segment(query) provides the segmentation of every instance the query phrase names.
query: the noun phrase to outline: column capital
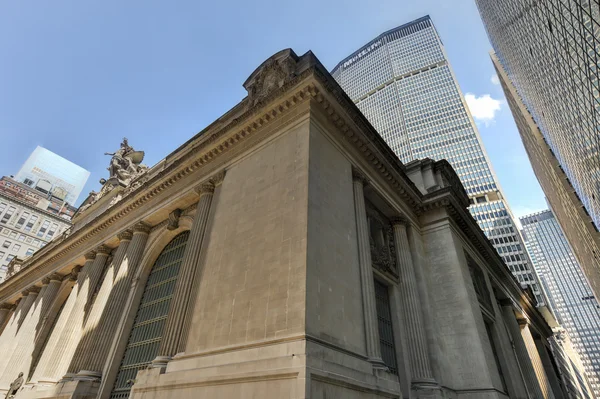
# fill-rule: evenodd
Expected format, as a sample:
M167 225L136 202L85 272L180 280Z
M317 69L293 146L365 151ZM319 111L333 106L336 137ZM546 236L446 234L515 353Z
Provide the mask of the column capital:
M40 288L35 286L33 286L28 288L23 291L22 292L23 297L27 296L30 294L36 294L36 295L40 292Z
M525 326L529 325L529 321L525 318L521 317L516 317L516 319L519 325L521 326Z
M357 168L353 166L352 169L352 173L353 181L356 182L360 182L364 185L362 186L368 185L369 181L365 174Z
M104 245L101 245L95 249L96 255L96 256L101 255L107 255L107 256L111 253L112 249Z
M14 306L13 304L6 303L2 303L0 306L0 310L12 310Z
M225 177L226 171L224 170L222 170L209 179L210 182L216 187L220 186L222 184Z
M54 281L56 282L60 282L63 280L63 276L57 273L54 273L49 276L44 277L42 280L42 284L45 285L49 285L51 281L52 282Z
M64 279L68 279L72 281L76 281L79 274L82 268L82 266L78 265L72 269L70 273L64 276Z
M200 197L207 194L213 194L215 189L215 185L214 184L210 182L206 182L206 183L201 184L194 189L198 195Z
M96 256L96 252L92 250L84 254L85 259L88 260L93 260Z
M148 235L150 233L152 226L144 222L140 222L136 224L135 224L133 228L134 235L135 234L144 234Z
M120 242L125 241L129 241L132 239L133 233L131 230L127 229L117 234L119 241Z
M398 216L392 218L390 221L393 227L394 226L401 226L408 227L410 224L407 218L403 217L405 216L398 215Z

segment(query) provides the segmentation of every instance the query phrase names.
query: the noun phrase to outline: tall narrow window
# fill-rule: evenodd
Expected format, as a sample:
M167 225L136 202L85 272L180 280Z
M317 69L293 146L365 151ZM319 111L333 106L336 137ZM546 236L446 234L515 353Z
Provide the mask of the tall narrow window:
M375 292L378 324L380 347L383 361L392 373L398 374L395 345L394 338L389 294L388 287L375 279Z
M189 231L178 235L165 247L154 264L148 277L127 345L110 398L115 399L124 399L129 397L132 382L135 378L138 371L147 367L158 354L163 331L173 293L189 235Z

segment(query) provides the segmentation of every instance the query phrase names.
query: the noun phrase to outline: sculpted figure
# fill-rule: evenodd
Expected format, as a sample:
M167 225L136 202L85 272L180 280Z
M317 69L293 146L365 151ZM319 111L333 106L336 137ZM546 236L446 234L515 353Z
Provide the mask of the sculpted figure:
M24 373L20 372L17 378L11 384L7 393L6 394L5 398L8 399L12 399L17 393L23 384L23 374Z
M108 180L115 178L123 185L126 186L131 182L132 178L139 174L147 169L147 166L140 164L144 156L144 151L135 151L134 148L129 145L127 138L124 138L118 150L113 153L106 153L104 154L112 156L108 169L110 175Z

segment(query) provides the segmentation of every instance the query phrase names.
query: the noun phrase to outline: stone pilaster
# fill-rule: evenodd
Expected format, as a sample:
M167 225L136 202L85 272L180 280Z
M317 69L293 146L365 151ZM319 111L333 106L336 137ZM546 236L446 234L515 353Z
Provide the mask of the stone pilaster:
M199 196L194 220L186 246L184 255L170 307L162 339L158 357L153 362L153 367L162 367L177 353L184 350L190 323L186 323L186 319L191 319L189 309L196 297L197 285L193 283L202 272L201 252L207 231L212 202L216 190L221 190L212 183L206 183L196 189ZM220 186L221 178L216 182Z
M69 367L69 373L75 374L83 369L87 369L87 364L89 357L94 355L92 349L96 341L104 339L102 332L99 327L102 322L102 318L111 317L116 317L117 315L110 315L106 314L107 308L107 303L112 297L112 292L121 264L125 257L127 250L132 239L132 231L126 230L116 235L119 239L119 245L111 262L107 269L104 279L100 282L101 286L95 298L84 328L81 341L77 348L72 362Z
M31 317L31 312L35 312L35 306L33 306L37 301L40 288L34 286L22 292L24 302L17 319L15 332L7 348L5 348L0 357L0 389L9 383L12 379L17 378L12 376L13 372L10 369L14 366L13 363L22 351L26 350L25 343L26 337L29 335L28 322ZM47 287L43 287L43 291Z
M502 305L502 311L504 320L514 344L517 358L522 373L524 377L527 390L532 398L545 398L538 382L531 359L530 360L526 346L521 334L521 330L513 310L512 305L508 304Z
M420 300L412 257L407 234L406 220L398 218L393 221L394 240L396 247L397 260L400 277L400 290L404 324L410 361L411 379L411 385L415 390L423 387L430 388L437 385L434 378L431 366Z
M5 304L0 305L0 334L2 333L11 316L14 309L14 305L9 304L5 303Z
M528 355L533 367L538 382L542 392L542 398L547 399L555 399L554 395L544 368L532 334L526 320L520 319L518 322Z
M57 347L59 351L57 355L58 359L58 364L55 369L58 372L67 373L68 366L73 360L73 355L80 341L83 325L86 318L85 315L94 291L110 252L110 249L102 245L91 253L86 254L86 261L83 268L79 274L76 286L76 300L70 313L69 318ZM73 375L67 374L64 377L69 380Z
M96 329L97 333L90 349L83 357L83 361L76 364L82 364L81 368L74 378L78 380L97 380L101 378L103 369L122 314L123 306L130 292L133 278L136 274L139 265L142 258L151 227L141 221L133 227L133 236L118 270L105 310Z
M32 377L30 381L35 382L43 380L54 382L63 375L64 370L59 374L57 368L63 354L60 350L66 350L68 343L61 341L65 336L64 333L67 328L72 328L68 323L70 320L70 314L77 299L78 290L76 286L82 267L76 265L64 279L69 280L65 283L72 288L63 306L63 310L60 315L46 345L46 351L39 353L34 353L35 358L39 357ZM50 326L45 327L45 334L47 335ZM39 339L43 339L42 334ZM93 258L88 261L91 263ZM41 351L41 347L37 350Z
M353 188L358 245L361 286L364 317L365 321L365 329L367 356L374 368L387 369L382 359L379 340L378 323L375 300L374 285L374 279L371 260L369 231L367 219L364 192L364 186L366 182L366 178L357 170L353 170Z

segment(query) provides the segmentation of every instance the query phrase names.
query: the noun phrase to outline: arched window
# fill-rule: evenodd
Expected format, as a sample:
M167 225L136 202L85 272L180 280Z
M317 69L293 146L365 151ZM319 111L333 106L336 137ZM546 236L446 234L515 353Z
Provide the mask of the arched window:
M110 398L115 399L128 398L131 388L131 383L135 378L138 371L147 367L158 354L165 323L176 283L185 248L189 235L189 230L178 235L165 247L152 267L145 286L143 294L128 341L125 351Z

